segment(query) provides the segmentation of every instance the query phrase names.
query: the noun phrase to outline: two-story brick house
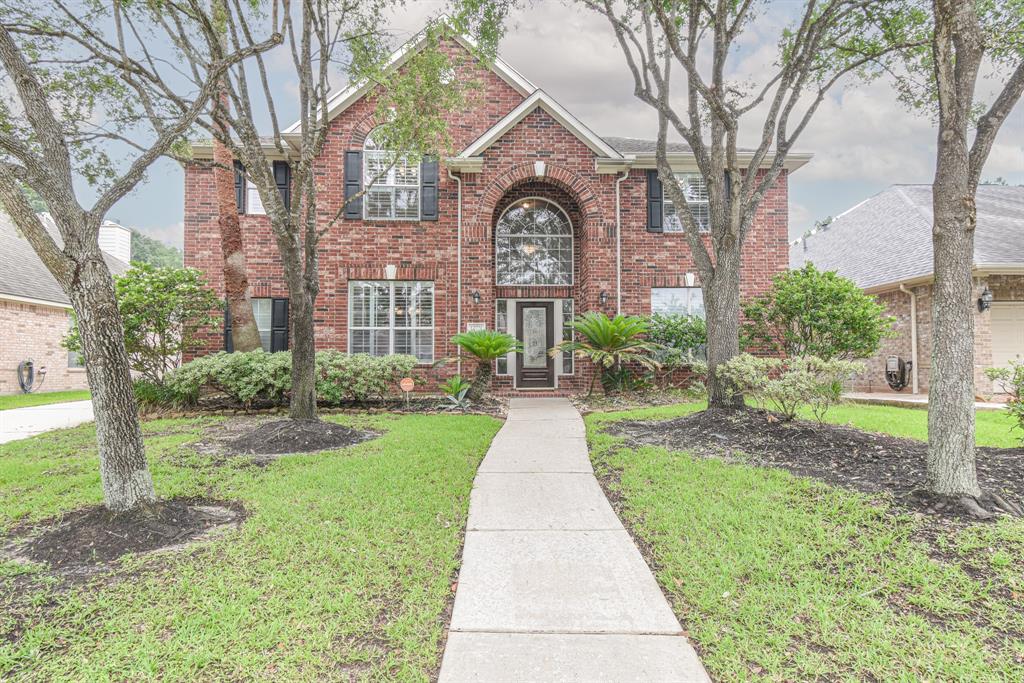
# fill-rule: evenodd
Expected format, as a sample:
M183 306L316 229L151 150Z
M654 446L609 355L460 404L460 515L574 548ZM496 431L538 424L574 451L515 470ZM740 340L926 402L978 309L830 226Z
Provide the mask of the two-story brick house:
M654 144L650 141L598 135L500 58L487 65L472 59L466 40L453 36L443 46L459 58L457 78L479 82L470 107L451 115L449 132L458 153L436 162L401 162L345 209L345 218L322 239L321 284L315 319L318 347L376 354L413 353L423 362L423 373L435 380L455 372L453 365L430 369L435 360L456 355L450 339L459 330L487 327L509 332L523 341L525 351L497 363L497 390L578 390L587 388L592 369L570 357L550 359L545 351L568 334L567 321L585 311L646 315L654 311L703 312L700 282L681 227L654 171ZM332 130L319 163L321 213L326 221L377 172L382 152L376 146L374 91L358 83L336 94L329 103ZM256 192L239 176L238 198L257 321L268 349L287 348L287 293L273 239ZM795 154L762 205L745 247L742 283L744 297L762 291L788 263L788 173L807 162L808 156ZM222 288L221 256L212 173L207 166L189 165L185 174L185 263L203 270L218 291ZM670 161L688 185L694 214L706 221L703 181L685 144L672 144ZM400 68L424 40L417 37L392 56L393 68ZM287 158L274 165L286 185ZM224 338L211 336L208 351L220 350ZM196 147L197 159L213 156L210 147Z

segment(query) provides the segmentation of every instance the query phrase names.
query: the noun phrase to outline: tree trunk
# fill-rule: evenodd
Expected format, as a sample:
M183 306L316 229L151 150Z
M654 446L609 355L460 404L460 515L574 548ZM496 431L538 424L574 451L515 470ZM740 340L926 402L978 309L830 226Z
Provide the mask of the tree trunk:
M317 420L315 348L313 310L315 300L300 288L290 288L291 292L289 308L292 341L291 345L292 363L292 388L289 409L289 415L292 419Z
M94 409L101 479L105 505L111 511L122 512L156 501L155 489L147 464L124 341L123 324L117 306L111 275L96 246L94 253L74 259L78 268L67 290L77 317L83 355Z
M262 347L257 326L252 311L251 296L247 275L247 265L235 194L235 184L232 155L222 143L214 140L214 178L218 210L218 224L220 230L225 296L231 319L231 337L234 351L253 351ZM214 115L217 124L226 131L226 126Z
M476 369L473 380L467 393L467 398L472 401L479 401L484 395L490 387L492 376L492 368L491 361L478 360Z
M728 253L734 250L720 250L713 278L703 284L707 330L708 395L709 407L743 406L743 396L717 377L717 367L739 354L740 280L739 253Z
M976 213L970 169L970 150L967 139L975 81L982 54L981 41L971 31L971 23L977 20L969 3L936 2L934 47L936 82L939 99L939 124L936 172L933 187L933 259L934 263L932 369L929 391L929 434L927 468L929 485L934 493L946 496L981 496L975 465L974 364L974 329L972 269Z

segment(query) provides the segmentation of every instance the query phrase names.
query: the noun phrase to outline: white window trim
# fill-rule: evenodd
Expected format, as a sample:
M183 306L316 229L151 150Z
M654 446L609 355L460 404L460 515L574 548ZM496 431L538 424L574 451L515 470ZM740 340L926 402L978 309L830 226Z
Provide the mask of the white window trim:
M517 200L504 209L495 224L495 233L494 238L495 242L494 251L495 256L494 269L495 273L494 280L496 286L513 287L570 287L575 285L575 240L574 227L568 214L563 207L556 202L548 198L539 196L528 196ZM536 200L547 202L557 208L563 215L569 226L570 252L570 277L568 283L504 283L499 281L499 270L497 262L497 242L499 238L496 231L497 226L508 211L525 201ZM532 237L554 237L565 238L563 234L539 234Z
M245 215L266 215L266 211L256 186L249 181L248 178L244 178L243 183L245 207ZM259 204L259 211L253 210L251 196L254 193Z
M420 360L417 355L417 365L424 366L432 365L436 356L436 330L437 316L435 292L436 285L434 281L418 280L349 280L347 341L348 354L352 354L353 331L372 331L388 329L389 333L388 355L395 355L394 347L396 330L429 331L431 339L431 355L429 360ZM417 284L430 284L431 312L432 325L428 327L424 326L395 327L395 291L396 285L415 285ZM388 327L375 326L353 326L354 286L367 283L374 284L388 284L389 290Z
M669 196L663 185L662 190L662 230L663 234L684 234L686 231L686 226L680 221L681 228L678 230L668 230L668 217L666 210L669 205L675 208L675 203ZM673 174L677 180L693 177L703 177L700 172L677 172ZM709 218L710 223L710 209L709 200L697 202L692 202L688 200L687 207L692 214L694 206L706 206L708 210ZM698 228L700 233L710 233L710 225Z
M684 286L680 287L651 287L650 292L651 314L672 315L684 315L693 316L698 315L692 312L692 300L689 291L687 295L687 305L688 311L685 313L662 313L654 310L654 290L694 290L701 291L702 301L702 307L704 306L703 301L703 289L699 286L690 287ZM706 308L703 316L696 316L706 319Z
M370 150L366 148L366 142L370 141L375 131L371 131L366 137L362 151L362 165L361 169L363 190L362 203L362 209L363 219L369 221L402 221L417 222L422 220L422 166L418 163L409 164L408 155L400 155L389 150L377 149ZM416 216L395 216L395 192L399 189L415 189L417 197L416 202ZM389 205L391 215L385 217L379 216L369 217L369 195L371 191L377 191L384 189L390 190L391 201ZM368 162L370 158L387 158L393 155L397 157L385 177L372 184L368 184ZM395 171L395 165L400 162L404 162L408 166L414 166L416 170L416 184L406 184L390 183L386 182L387 176L393 176Z

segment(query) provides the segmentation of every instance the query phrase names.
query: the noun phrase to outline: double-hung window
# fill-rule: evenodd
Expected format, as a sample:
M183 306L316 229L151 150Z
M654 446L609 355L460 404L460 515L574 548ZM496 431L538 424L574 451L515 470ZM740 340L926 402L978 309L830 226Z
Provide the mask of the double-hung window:
M378 129L369 134L364 142L363 157L363 187L367 188L363 199L364 219L385 219L420 220L420 201L421 169L420 160L393 150L385 149L376 135Z
M349 336L349 353L363 353L379 356L394 354L414 355L420 363L432 363L434 355L433 341L434 325L434 286L431 282L369 281L354 281L350 283Z
M710 221L707 182L701 173L676 173L675 176L682 189L692 216L702 232L710 229ZM667 233L678 232L683 232L685 227L668 192L663 190L663 231Z
M674 288L651 288L651 314L674 315L689 315L704 318L705 314L702 289L698 287L678 287Z

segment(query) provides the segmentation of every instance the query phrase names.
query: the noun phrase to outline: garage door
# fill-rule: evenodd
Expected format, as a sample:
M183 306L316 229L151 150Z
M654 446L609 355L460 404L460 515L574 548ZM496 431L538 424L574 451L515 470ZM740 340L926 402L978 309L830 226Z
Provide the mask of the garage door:
M1024 361L1024 302L993 302L991 310L991 322L993 363L995 367L1005 367L1011 359L1021 356L1019 360Z

